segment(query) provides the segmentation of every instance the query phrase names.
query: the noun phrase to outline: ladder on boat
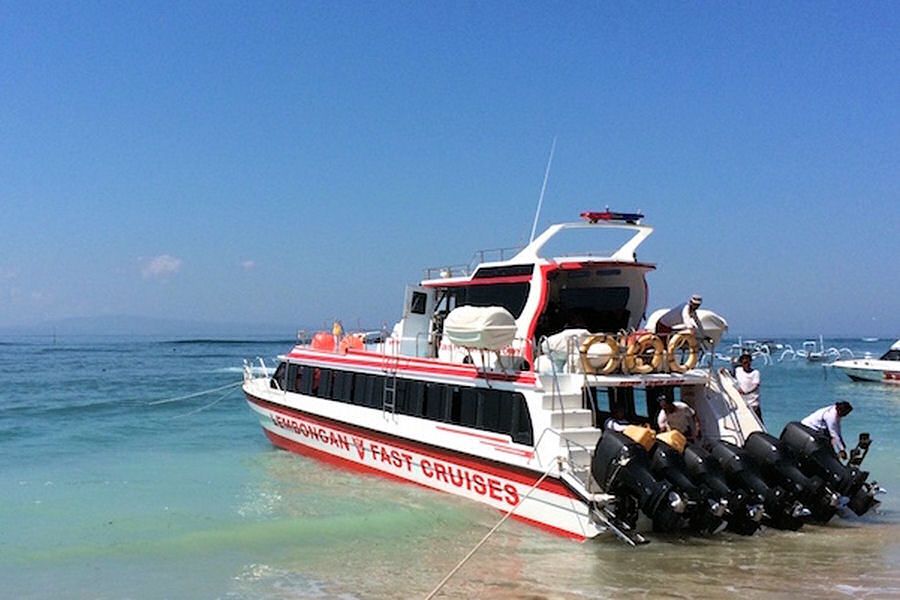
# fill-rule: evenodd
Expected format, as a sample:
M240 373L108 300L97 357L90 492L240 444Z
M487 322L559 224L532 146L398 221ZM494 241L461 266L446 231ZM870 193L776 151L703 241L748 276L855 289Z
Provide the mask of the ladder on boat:
M398 354L390 355L385 353L384 357L382 367L386 374L384 382L382 397L382 408L384 416L387 417L389 412L392 418L396 413L397 377L397 373L399 369L399 364L400 358Z

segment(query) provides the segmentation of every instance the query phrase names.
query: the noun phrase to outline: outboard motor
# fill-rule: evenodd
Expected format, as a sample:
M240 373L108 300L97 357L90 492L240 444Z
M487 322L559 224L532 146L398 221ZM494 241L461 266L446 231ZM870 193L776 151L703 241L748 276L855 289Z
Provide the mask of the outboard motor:
M765 432L758 431L749 435L744 446L745 451L761 466L763 474L799 498L810 510L814 520L824 523L831 519L836 513L840 503L840 495L829 488L820 476L807 477L800 469L798 464L779 439Z
M712 497L719 497L726 508L725 518L728 523L728 530L743 535L751 535L757 531L764 514L764 499L758 494L740 489L734 489L729 486L721 466L706 450L697 444L691 444L686 447L683 457L687 473L692 480Z
M862 515L880 503L874 497L881 491L876 482L866 483L869 473L857 468L861 460L855 464L843 465L835 453L830 438L798 422L790 422L785 427L780 436L783 443L795 456L802 471L807 475L820 477L827 482L828 486L849 499L848 507L858 515ZM853 451L856 456L863 456L871 441L867 434L860 434L860 445Z
M650 472L650 461L646 450L638 443L620 432L605 430L597 444L591 466L591 474L603 490L618 497L612 517L633 529L636 523L638 506L653 521L654 531L672 531L678 529L684 520L681 515L685 508L685 502L669 483L657 481Z
M685 514L692 530L704 533L715 533L724 525L724 516L728 503L721 497L710 492L708 488L701 488L694 484L687 473L684 458L678 450L658 438L651 454L651 471L657 478L667 480L687 503Z
M712 445L712 455L722 468L730 487L761 497L765 508L764 523L779 529L796 530L801 528L805 518L811 513L800 501L789 492L778 486L771 486L763 479L758 467L745 450L727 442L719 441Z

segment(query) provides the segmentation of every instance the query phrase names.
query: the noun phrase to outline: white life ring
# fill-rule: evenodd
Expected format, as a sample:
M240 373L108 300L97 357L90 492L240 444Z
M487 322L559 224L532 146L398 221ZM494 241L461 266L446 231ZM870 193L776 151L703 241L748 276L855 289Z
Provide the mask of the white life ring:
M590 336L583 341L580 347L580 356L582 367L585 373L601 374L606 375L615 371L619 366L619 345L615 336L610 334L597 334ZM588 351L592 345L603 343L609 346L612 355L602 367L594 367L591 363L588 356Z
M627 374L647 374L658 370L662 363L665 348L660 338L652 333L647 332L642 334L628 344L624 359L622 361L623 371ZM649 351L653 352L648 356Z
M695 367L699 359L699 346L693 332L685 331L676 334L671 337L668 344L668 367L670 372L683 373ZM678 352L686 349L687 353L684 362L679 362Z

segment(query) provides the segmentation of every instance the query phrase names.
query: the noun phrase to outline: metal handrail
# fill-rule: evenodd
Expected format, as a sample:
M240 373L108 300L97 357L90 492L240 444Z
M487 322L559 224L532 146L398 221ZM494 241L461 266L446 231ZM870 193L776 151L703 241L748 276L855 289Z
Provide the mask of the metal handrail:
M547 427L542 432L534 444L535 452L535 457L537 460L540 467L544 466L539 456L537 451L544 437L548 432L557 436L561 440L565 439L567 444L571 444L578 449L585 450L590 455L594 454L590 449L575 441L563 437L563 433L558 430L551 427ZM567 445L567 449L571 459L571 449ZM554 461L556 458L554 455Z

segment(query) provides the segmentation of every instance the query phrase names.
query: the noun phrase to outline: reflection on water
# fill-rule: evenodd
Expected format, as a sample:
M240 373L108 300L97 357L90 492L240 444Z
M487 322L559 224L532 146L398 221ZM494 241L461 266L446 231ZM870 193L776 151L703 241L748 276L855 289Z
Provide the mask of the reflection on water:
M801 594L823 598L858 597L884 598L900 595L900 527L890 513L860 519L836 520L828 526L809 526L798 532L764 531L751 538L725 534L707 538L657 538L649 545L632 550L612 540L595 540L580 544L556 538L518 523L507 523L444 589L444 597L539 598L644 598L657 597L718 598L730 591L748 597L787 597ZM301 519L319 519L323 527L311 529L282 547L281 552L256 557L261 561L247 565L229 592L229 596L245 598L318 597L404 598L425 596L496 522L500 515L460 499L366 476L347 473L278 451L269 457L266 482L259 496L264 505L274 492L287 500L277 511Z

